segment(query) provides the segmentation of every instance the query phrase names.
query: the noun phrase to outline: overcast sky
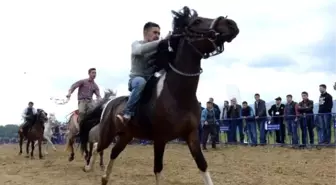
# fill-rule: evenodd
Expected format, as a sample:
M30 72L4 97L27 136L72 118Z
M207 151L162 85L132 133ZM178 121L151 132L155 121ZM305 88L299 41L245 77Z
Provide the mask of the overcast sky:
M64 97L71 84L77 80L87 77L87 68L96 67L98 75L96 81L102 91L106 88L118 89L118 95L128 95L127 84L130 66L130 46L133 41L142 39L142 25L149 20L161 24L163 37L167 34L171 27L172 16L170 11L180 9L185 5L197 10L200 16L213 18L226 15L237 22L241 32L232 43L227 43L224 54L202 61L203 72L197 93L200 101L205 102L210 97L214 97L216 103L221 105L225 99L233 97L253 103L253 96L257 91L265 101L271 101L276 97L291 94L299 101L301 91L308 91L312 100L317 101L319 95L318 88L319 84L324 83L331 89L336 77L336 62L335 58L336 44L336 28L332 21L335 17L335 0L322 0L318 1L298 0L293 1L285 0L278 1L256 0L252 1L240 0L216 0L196 1L187 0L182 1L172 0L159 2L155 0L91 1L60 0L56 1L20 1L0 1L0 52L2 89L0 94L3 99L0 108L2 117L0 125L20 123L20 115L29 101L33 101L36 107L44 109L48 112L55 112L58 119L64 120L66 115L77 108L76 91L68 105L59 106L50 101L50 97Z

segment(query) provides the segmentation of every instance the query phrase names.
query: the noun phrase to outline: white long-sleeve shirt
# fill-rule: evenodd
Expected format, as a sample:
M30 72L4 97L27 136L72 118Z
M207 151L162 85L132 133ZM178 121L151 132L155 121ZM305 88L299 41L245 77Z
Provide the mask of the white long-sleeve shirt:
M22 114L22 118L25 119L26 118L27 110L28 112L28 108L29 107L25 108ZM37 114L37 110L33 107L32 109L33 113L33 115L36 115Z

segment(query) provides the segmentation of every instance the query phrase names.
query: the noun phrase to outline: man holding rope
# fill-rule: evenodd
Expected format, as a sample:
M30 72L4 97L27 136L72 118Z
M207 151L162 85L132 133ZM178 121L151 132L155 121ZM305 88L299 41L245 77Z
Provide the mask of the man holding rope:
M70 88L66 97L70 100L71 95L76 88L78 88L78 110L79 114L78 119L78 123L81 124L81 122L88 110L92 105L92 98L94 93L99 101L101 99L100 92L98 85L96 84L94 80L96 76L96 70L95 68L91 68L88 70L89 78L80 80L74 83Z

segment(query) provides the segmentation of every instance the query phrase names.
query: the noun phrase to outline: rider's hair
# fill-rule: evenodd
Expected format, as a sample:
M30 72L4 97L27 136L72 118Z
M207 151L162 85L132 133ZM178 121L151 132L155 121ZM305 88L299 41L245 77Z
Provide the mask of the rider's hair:
M88 70L88 74L92 73L91 72L96 70L96 68L91 68Z
M152 22L148 22L144 25L143 30L144 32L153 27L156 27L160 28L160 26L156 23Z

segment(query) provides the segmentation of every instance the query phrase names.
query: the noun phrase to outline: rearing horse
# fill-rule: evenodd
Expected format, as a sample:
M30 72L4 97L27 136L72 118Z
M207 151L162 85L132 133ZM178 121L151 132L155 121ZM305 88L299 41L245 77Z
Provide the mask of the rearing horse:
M201 59L210 57L224 52L224 42L230 42L240 33L237 24L232 20L222 16L214 19L199 17L195 11L185 7L179 12L171 11L174 15L173 26L173 31L170 38L162 41L159 45L156 64L164 68L165 72L158 78L154 77L148 81L142 96L138 104L136 114L126 127L115 116L125 108L128 97L119 97L105 105L100 124L100 136L98 144L94 145L93 155L96 155L108 147L115 136L120 136L112 149L109 161L102 178L102 185L107 185L114 162L118 156L125 148L128 143L135 137L141 139L154 140L154 172L156 179L156 184L160 185L160 174L163 168L163 157L166 145L168 141L178 138L182 138L186 141L192 155L202 175L205 185L214 185L207 169L207 163L201 150L198 135L198 127L200 120L200 110L196 94L199 81L199 77L202 71L201 66ZM92 126L92 122L83 122L81 126L81 138L82 150L86 150L88 132ZM100 110L103 105L99 105L96 109ZM91 119L96 116L91 115Z

